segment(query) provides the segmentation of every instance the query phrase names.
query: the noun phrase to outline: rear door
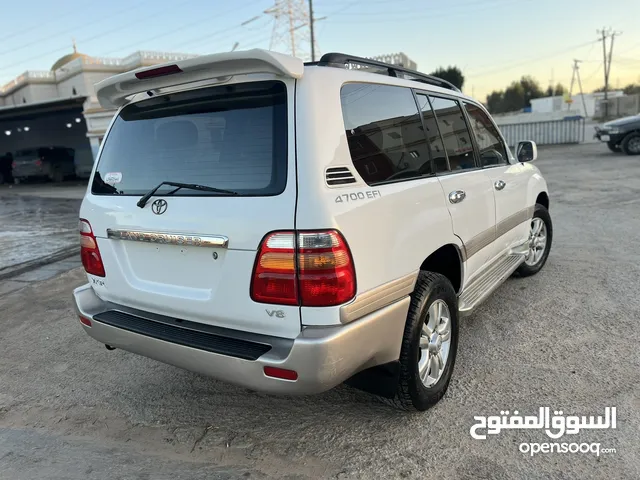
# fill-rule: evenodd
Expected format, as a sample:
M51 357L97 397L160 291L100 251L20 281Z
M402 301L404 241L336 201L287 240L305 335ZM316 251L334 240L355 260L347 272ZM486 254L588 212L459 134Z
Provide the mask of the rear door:
M448 164L447 170L438 172L440 182L444 191L448 208L453 222L454 232L464 244L466 256L465 282L482 270L488 260L492 243L495 237L495 203L490 179L477 165L470 133L461 107L456 99L430 96L430 100L441 137ZM420 104L424 112L429 106L422 100Z
M292 338L300 332L300 315L298 306L278 306L255 303L250 298L250 284L258 246L268 231L293 229L296 193L293 102L295 81L289 79L239 83L163 95L126 106L120 111L106 138L80 215L92 224L106 270L106 278L89 278L96 292L104 300L151 312L227 328ZM143 195L164 181L197 184L236 193L213 192L162 186L142 209L137 203Z
M511 165L506 146L496 127L485 111L480 107L474 104L466 102L464 104L479 152L479 159L484 172L492 181L496 207L496 239L489 257L499 257L516 245L520 244L527 239L529 228L529 222L533 213L527 204L527 183L529 176L524 165L517 162Z

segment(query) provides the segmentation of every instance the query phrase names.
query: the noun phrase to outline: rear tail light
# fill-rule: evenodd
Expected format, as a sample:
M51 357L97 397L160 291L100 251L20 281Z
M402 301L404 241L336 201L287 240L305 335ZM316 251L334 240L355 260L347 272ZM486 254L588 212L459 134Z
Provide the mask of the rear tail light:
M92 327L92 323L91 322L88 318L81 316L79 316L79 319L82 324L89 327Z
M96 239L93 233L90 223L86 220L80 218L79 225L81 252L81 258L85 271L89 274L102 277L106 276L104 267Z
M169 65L151 69L142 71L135 73L136 78L141 79L155 78L156 77L169 75L177 73L181 73L182 71L177 65L173 64L174 65Z
M340 233L334 230L311 232L299 232L287 231L270 233L263 241L257 256L251 287L251 297L254 301L262 303L309 306L331 306L345 303L354 297L356 289L356 280L352 257L345 240Z
M42 166L42 162L43 163L41 159L39 159L35 161L35 165L39 167Z
M13 162L12 163L12 168L15 169L17 165L15 161Z

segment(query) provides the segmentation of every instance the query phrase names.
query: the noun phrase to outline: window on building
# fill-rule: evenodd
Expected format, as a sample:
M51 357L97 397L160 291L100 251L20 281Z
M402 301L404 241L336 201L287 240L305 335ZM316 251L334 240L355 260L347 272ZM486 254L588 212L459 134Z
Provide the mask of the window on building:
M347 84L342 87L341 98L343 117L350 152L353 163L358 172L369 185L392 181L414 179L433 174L428 146L423 131L419 113L411 90L407 88L383 85L367 84Z
M443 98L429 96L430 100L437 119L440 132L442 137L449 161L450 168L452 172L468 169L475 168L475 162L472 141L463 113L458 103L454 100Z
M432 157L434 161L436 173L449 171L449 168L443 143L438 128L435 116L428 100L427 95L421 94L417 94L418 103L422 113L423 120L426 136L427 136Z
M508 164L508 156L504 145L496 127L484 111L478 106L465 102L464 105L469 116L472 131L473 131L479 151L481 164L483 167Z

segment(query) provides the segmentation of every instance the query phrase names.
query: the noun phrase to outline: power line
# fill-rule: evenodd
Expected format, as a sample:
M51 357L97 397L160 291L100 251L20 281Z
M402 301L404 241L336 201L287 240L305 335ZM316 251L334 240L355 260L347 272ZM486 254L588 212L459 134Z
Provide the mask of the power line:
M501 72L507 69L516 68L523 65L527 65L532 63L561 55L598 42L597 40L595 41L591 41L572 46L554 53L548 53L544 55L515 62L517 63L509 64L497 65L488 70L482 71L475 73L471 72L469 75L475 78L486 76Z
M36 56L25 59L13 64L3 67L0 71L4 71L10 68L24 64L47 56L67 49L67 47L61 47ZM130 26L139 24L139 20L137 19L133 21L122 25L118 27L82 40L82 42L89 42L94 40L124 29ZM181 6L192 1L193 0L184 0L184 1L175 5L171 5L169 8L156 11L152 14L145 17L145 21L149 19L157 16L172 8L180 7Z
M435 13L420 16L413 15L402 17L392 17L391 19L395 21L414 20L431 20L437 18L443 18L462 15L463 10L446 9ZM522 0L512 0L507 2L488 4L484 1L467 4L469 6L477 6L482 8L470 9L464 9L464 13L473 13L485 11L500 7L518 4L522 4ZM380 16L379 19L359 21L357 23L358 25L365 24L377 24L389 22L389 17L394 14L390 12L380 12L375 14ZM352 24L355 22L351 20L340 20L332 22L343 24L347 23ZM335 16L335 13L327 15ZM407 11L404 15L411 13ZM528 2L533 0L524 0Z
M123 13L131 12L134 9L139 8L145 4L149 3L153 0L145 0L133 6L129 6L112 14L107 16L103 16L96 20L87 23L83 23L80 28L84 28L98 23L102 23L106 20L117 16ZM48 41L52 38L54 38L69 34L69 30L66 31L40 38L29 43L23 44L15 48L10 49L0 53L0 56L15 52L43 42Z
M153 37L146 38L140 42L132 43L118 47L106 53L100 54L103 56L107 56L119 51L121 51L130 48L137 48L140 44L144 44L167 36L167 31ZM211 22L211 20L208 16L204 16L193 22L188 23L174 29L169 33L173 34L202 23ZM231 9L216 15L216 19L222 17L258 3L262 3L263 0L257 0L244 4L243 7ZM219 31L212 34L212 36L223 32ZM198 39L191 39L196 41L204 37L198 37ZM180 44L174 46L171 48L178 48ZM187 45L190 41L186 41Z

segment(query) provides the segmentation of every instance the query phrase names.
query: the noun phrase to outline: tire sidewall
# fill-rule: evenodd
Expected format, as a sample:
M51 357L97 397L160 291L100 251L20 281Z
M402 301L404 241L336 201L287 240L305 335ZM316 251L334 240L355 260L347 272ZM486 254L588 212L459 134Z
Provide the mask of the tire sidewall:
M458 343L458 321L457 298L452 286L446 278L439 275L437 281L432 284L428 291L418 297L413 297L411 302L418 302L418 317L414 318L410 333L411 337L407 369L410 396L415 407L420 410L424 410L438 401L444 394L450 381L454 368ZM433 386L429 388L425 387L419 376L418 369L418 361L420 357L420 351L419 344L422 328L429 308L433 302L440 299L444 301L448 306L451 318L451 343L446 367L439 381Z
M635 138L640 137L640 133L636 132L635 132L628 134L624 139L621 144L622 149L626 155L639 155L640 153L640 152L630 152L628 148L628 145L631 140L631 139Z
M547 230L547 241L544 254L538 263L533 266L523 263L517 271L522 275L531 275L537 273L545 264L548 258L552 244L553 234L553 229L550 215L545 207L539 204L536 204L532 219L539 218L544 222Z

